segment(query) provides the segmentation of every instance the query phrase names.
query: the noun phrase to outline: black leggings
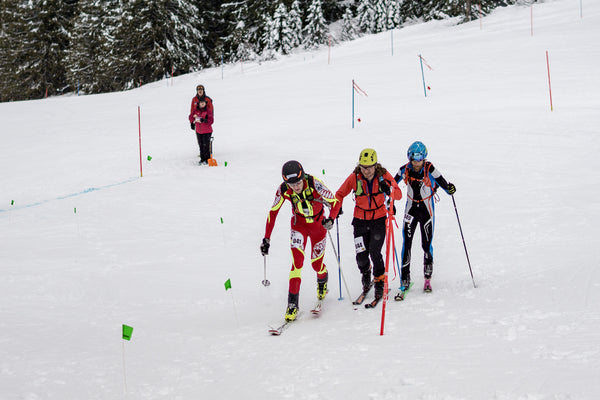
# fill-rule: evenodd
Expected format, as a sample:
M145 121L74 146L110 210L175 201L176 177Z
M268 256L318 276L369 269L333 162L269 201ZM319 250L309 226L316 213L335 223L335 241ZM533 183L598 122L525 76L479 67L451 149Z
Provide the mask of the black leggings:
M196 132L198 144L199 145L201 162L207 161L211 156L211 141L212 133L205 133L201 134Z
M423 204L418 206L413 206L404 217L403 228L402 266L401 276L403 280L406 279L410 280L410 273L411 251L412 243L417 225L420 225L421 242L421 246L424 252L424 266L429 266L429 271L425 272L428 278L431 277L433 258L433 249L432 244L434 228L434 219L429 213L427 209Z
M386 231L386 217L374 220L363 220L354 218L352 224L354 228L355 247L356 251L356 258L359 270L363 273L368 272L371 262L373 265L373 276L378 277L385 274L385 267L381 250L385 241Z

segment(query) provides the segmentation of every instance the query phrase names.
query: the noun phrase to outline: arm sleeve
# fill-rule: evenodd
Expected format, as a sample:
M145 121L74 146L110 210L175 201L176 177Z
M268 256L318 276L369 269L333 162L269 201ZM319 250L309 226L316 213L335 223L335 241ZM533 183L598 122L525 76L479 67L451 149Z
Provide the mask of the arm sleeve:
M438 170L436 170L432 163L430 166L429 172L431 176L439 186L447 192L448 190L448 183Z
M393 187L393 200L401 200L402 198L402 193L396 181L391 175L388 171L383 177L386 181L390 183L391 187Z
M340 187L336 193L335 197L337 201L330 213L330 218L334 219L337 218L342 207L344 197L346 197L351 191L356 189L355 184L356 186L356 179L354 174L351 174L344 182Z
M264 238L270 239L275 223L279 211L285 200L281 192L281 188L278 188L275 197L273 205L268 215L266 225Z

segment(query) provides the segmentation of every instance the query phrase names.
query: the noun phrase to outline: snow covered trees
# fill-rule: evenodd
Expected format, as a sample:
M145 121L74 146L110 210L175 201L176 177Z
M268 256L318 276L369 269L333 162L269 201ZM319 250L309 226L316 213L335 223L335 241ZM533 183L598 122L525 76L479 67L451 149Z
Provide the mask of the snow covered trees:
M359 32L374 33L397 28L407 19L427 19L460 16L466 19L477 14L479 3L471 1L471 8L462 0L229 0L225 2L216 0L0 0L0 101L21 100L59 94L79 89L85 93L96 93L126 89L169 76L172 70L177 75L225 62L250 60L260 56L264 59L277 54L287 54L300 46L315 48L328 42L330 24L343 17L338 39L351 41ZM497 6L511 4L516 0L480 0L484 14Z
M309 7L304 30L305 34L305 38L304 43L307 48L312 48L327 43L328 37L328 29L323 13L321 0L312 0L310 7Z

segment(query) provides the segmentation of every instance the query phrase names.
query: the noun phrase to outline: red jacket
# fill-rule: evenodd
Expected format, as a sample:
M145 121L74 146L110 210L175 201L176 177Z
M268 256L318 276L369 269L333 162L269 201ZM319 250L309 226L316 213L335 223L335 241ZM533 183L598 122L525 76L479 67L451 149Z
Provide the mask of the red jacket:
M200 109L197 108L193 110L189 117L190 123L195 122L196 133L202 134L209 133L213 133L212 125L214 121L213 110L207 106L206 108ZM205 120L201 123L200 119Z
M196 108L200 107L198 105L200 99L201 98L197 95L193 97L191 104L191 109L190 114L192 114ZM212 100L211 98L205 95L204 94L205 101L206 99L207 108L214 110Z
M340 187L336 193L337 203L331 211L330 217L334 219L337 217L342 206L343 198L351 192L355 193L355 200L354 217L358 219L367 220L372 220L382 218L387 215L385 200L386 195L380 190L378 177L373 178L372 187L373 188L369 189L368 183L362 174L352 172ZM393 200L400 200L402 197L402 193L396 182L388 171L381 177L393 190Z

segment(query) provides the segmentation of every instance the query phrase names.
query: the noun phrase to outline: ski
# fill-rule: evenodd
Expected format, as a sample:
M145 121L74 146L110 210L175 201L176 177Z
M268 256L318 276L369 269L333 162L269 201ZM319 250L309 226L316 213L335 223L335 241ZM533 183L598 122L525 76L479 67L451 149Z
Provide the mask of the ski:
M397 301L403 301L407 292L409 291L412 286L413 286L414 282L411 282L408 287L403 289L401 288L400 292L395 295L394 300Z
M369 292L369 290L365 291L364 290L354 302L353 300L353 305L361 305L364 301Z
M312 310L311 308L311 313L316 316L318 316L320 313L322 309L322 306L323 300L317 300L315 307L314 306Z
M285 321L283 324L276 328L270 327L268 333L273 336L278 336L282 334L283 332L293 321Z
M374 300L369 303L365 304L365 308L369 309L374 308L376 307L379 302L383 299L383 297L379 297L378 299L377 296Z
M282 334L290 325L299 318L301 314L300 310L296 316L296 320L290 321L286 321L277 327L274 327L270 326L268 332L270 335L274 336L278 336Z

